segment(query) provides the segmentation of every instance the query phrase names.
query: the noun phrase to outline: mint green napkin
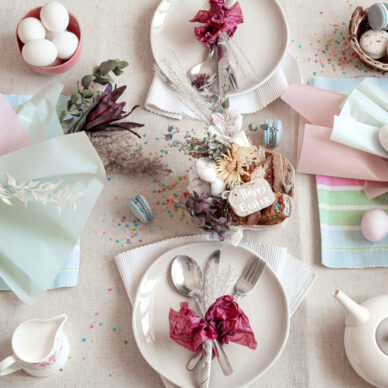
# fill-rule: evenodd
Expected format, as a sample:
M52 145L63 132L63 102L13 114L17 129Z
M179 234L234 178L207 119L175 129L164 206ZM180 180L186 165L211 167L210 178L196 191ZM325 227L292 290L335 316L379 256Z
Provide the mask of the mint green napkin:
M0 157L0 184L7 185L6 173L10 174L19 183L30 179L51 182L62 182L62 186L68 183L72 191L82 192L84 198L80 200L74 212L64 206L61 213L51 204L44 205L36 202L31 198L26 209L22 202L12 199L13 207L0 202L0 276L22 301L29 304L35 303L51 285L73 250L102 189L105 178L104 167L93 146L85 133L78 133L64 136L55 111L58 98L62 88L60 84L51 84L26 103L16 109L20 118L34 143L30 146L7 154Z

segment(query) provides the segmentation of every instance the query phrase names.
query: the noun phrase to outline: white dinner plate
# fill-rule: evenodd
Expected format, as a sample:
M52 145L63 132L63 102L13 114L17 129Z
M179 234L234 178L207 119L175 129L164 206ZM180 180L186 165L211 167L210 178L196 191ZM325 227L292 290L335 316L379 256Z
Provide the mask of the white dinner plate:
M139 349L145 359L154 370L175 384L181 387L199 387L200 368L190 373L185 366L192 353L176 343L169 337L169 323L168 318L170 307L178 311L180 302L187 300L175 290L171 282L170 273L171 261L178 255L187 255L195 259L203 270L211 252L216 249L221 249L221 265L227 267L231 265L235 273L239 275L253 253L247 249L220 242L202 242L179 247L171 250L159 257L149 268L143 277L138 289L133 309L133 326L134 336ZM285 345L289 330L289 314L287 300L281 284L271 269L267 265L258 282L249 295L241 299L240 306L248 317L258 345L256 350L232 343L225 345L225 351L230 361L234 371L231 376L224 376L216 360L212 363L211 382L211 388L233 388L242 387L252 382L270 368L280 355ZM190 301L190 307L196 311L195 303Z
M233 51L237 61L236 74L240 90L229 95L240 95L252 90L264 83L274 72L280 63L286 51L288 43L288 29L286 19L283 10L276 0L240 0L240 5L243 13L244 23L240 24L232 40ZM181 69L186 75L194 65L201 62L206 58L208 49L200 42L196 38L194 34L194 27L200 24L189 22L199 9L204 9L204 5L209 2L194 0L162 0L155 13L151 25L151 46L155 61L164 74L169 75L168 66L178 61Z

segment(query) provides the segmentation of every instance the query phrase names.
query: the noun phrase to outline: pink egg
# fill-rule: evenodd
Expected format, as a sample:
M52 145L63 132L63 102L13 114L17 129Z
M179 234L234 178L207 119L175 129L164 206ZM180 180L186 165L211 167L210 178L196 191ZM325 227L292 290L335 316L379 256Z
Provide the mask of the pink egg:
M374 209L365 213L362 218L361 225L361 229L363 234L366 239L370 241L375 242L379 241L385 238L388 233L388 215L381 209Z

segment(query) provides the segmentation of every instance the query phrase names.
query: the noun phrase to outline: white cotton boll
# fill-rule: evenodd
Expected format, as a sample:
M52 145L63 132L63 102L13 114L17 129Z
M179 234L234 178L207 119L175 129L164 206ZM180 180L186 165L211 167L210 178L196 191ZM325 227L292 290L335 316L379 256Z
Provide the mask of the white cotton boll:
M216 180L211 183L211 191L212 195L219 196L224 192L226 188L225 184L221 179L217 178Z
M188 179L189 183L187 187L187 191L192 194L195 191L199 196L203 193L205 193L209 195L211 194L211 188L210 183L204 181L200 179L198 174L197 173L195 168L191 168L193 169L190 169Z
M39 39L45 39L45 30L42 24L38 19L31 17L27 17L20 22L18 28L18 36L20 40L24 43L30 40Z
M196 161L196 169L199 176L199 177L205 181L210 183L214 182L217 178L216 163L206 158L201 158Z
M239 146L243 147L247 147L251 146L251 145L245 131L241 131L239 132L231 138L231 141Z
M234 246L238 246L242 240L244 235L244 230L242 226L238 226L233 232L231 236L231 244Z
M199 195L203 194L204 193L210 195L211 193L211 187L210 183L204 181L199 178L198 178L191 180L187 188L188 192L192 194L194 192L195 192Z
M200 178L207 182L211 183L215 181L217 178L217 173L215 169L213 168L207 168L205 169L199 173Z

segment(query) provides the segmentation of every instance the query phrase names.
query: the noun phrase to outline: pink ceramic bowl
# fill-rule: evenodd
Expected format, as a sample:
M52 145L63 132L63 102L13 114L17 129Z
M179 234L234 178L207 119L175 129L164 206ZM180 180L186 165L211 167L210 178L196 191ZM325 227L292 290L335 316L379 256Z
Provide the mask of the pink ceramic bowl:
M17 45L20 55L29 68L36 72L46 75L53 75L65 72L72 68L78 60L81 54L83 44L82 39L81 29L78 21L74 15L69 12L69 24L67 30L74 33L78 37L79 41L78 46L73 56L66 60L62 63L58 65L54 66L34 66L25 61L22 55L22 51L23 43L19 38L17 32L20 21L28 17L34 17L40 20L40 13L41 7L38 7L31 10L26 14L23 17L19 22L16 29L16 37Z

